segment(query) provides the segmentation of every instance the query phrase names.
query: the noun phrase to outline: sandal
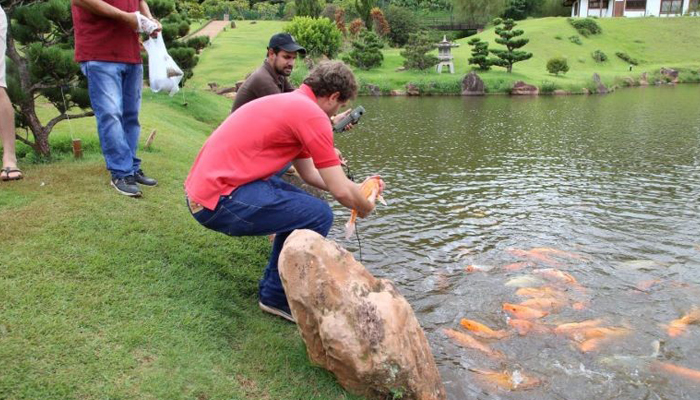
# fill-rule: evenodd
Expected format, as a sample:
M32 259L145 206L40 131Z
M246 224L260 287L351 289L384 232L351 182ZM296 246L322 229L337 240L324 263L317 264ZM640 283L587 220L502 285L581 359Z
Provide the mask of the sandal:
M23 179L23 174L21 170L17 168L6 167L1 170L0 171L0 180L4 181L8 181L19 180ZM14 174L12 173L19 174L14 176L10 176L10 174Z

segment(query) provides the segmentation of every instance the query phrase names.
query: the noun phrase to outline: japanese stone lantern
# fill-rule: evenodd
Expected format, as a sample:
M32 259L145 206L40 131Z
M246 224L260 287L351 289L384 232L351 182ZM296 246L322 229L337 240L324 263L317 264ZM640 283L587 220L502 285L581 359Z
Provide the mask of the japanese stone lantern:
M451 47L459 47L459 44L453 43L446 40L446 35L444 35L442 41L436 44L438 48L438 59L439 61L436 67L437 73L442 73L442 67L445 66L449 67L449 72L454 75L454 68L453 57L451 54Z

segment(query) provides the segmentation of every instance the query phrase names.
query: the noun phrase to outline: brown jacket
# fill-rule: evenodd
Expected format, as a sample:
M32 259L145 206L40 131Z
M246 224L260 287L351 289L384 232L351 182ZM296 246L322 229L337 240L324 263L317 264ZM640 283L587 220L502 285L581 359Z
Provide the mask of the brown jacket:
M264 96L294 91L295 89L288 80L287 77L278 75L270 64L265 60L261 66L249 76L237 92L231 113L232 113L246 103Z

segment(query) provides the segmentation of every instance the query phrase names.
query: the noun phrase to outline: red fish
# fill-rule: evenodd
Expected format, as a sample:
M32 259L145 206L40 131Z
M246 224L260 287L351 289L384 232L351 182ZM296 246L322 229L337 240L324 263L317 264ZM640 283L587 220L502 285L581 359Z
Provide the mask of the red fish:
M478 350L493 358L500 359L504 357L501 353L492 349L487 345L479 341L468 334L451 329L447 328L443 328L443 332L461 346L473 349Z
M577 331L589 328L596 327L603 322L600 318L595 320L588 320L580 322L560 324L554 330L555 333L565 335L571 335Z
M381 195L381 191L383 186L383 180L378 176L373 176L363 182L360 187L360 191L363 196L371 202L378 200L383 204L386 205L386 203ZM356 220L358 213L354 208L351 212L351 217L345 225L345 238L349 239L355 230Z
M540 334L551 333L551 328L541 324L537 324L531 321L526 320L522 319L509 319L508 324L516 330L519 335L523 336L531 332Z
M670 337L676 337L685 334L687 331L688 325L696 323L700 320L700 309L697 308L687 313L682 317L678 319L671 321L666 328L667 328L667 332Z
M504 303L503 306L503 310L507 312L518 319L536 319L541 318L549 314L548 312L516 304Z
M652 369L663 371L698 383L700 383L700 371L680 366L665 362L656 361L651 364Z
M524 390L529 389L540 384L540 380L534 377L524 374L519 371L510 372L506 371L500 372L495 371L474 369L468 369L478 375L480 379L489 384L499 388L511 391L516 390Z
M485 338L501 339L507 336L507 332L503 330L499 330L495 331L487 326L475 321L464 318L459 322L465 329L469 330L473 334Z

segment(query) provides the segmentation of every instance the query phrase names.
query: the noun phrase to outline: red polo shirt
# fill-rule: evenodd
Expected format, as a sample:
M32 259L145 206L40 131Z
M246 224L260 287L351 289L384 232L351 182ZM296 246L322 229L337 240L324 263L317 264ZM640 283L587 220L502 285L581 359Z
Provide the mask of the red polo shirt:
M71 5L74 26L75 48L75 58L76 62L93 61L99 61L116 62L132 64L139 64L143 62L140 53L139 35L126 24L104 17L98 16L80 7ZM102 0L105 2L124 11L131 12L138 11L140 0Z
M289 93L266 96L248 103L229 116L212 134L204 144L193 165L185 182L185 189L190 199L211 210L215 209L220 196L228 195L238 187L256 180L269 178L293 159L312 158L316 168L325 168L341 164L335 152L332 128L329 118L317 104L315 95L309 86L303 85L298 89Z

